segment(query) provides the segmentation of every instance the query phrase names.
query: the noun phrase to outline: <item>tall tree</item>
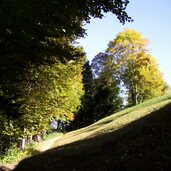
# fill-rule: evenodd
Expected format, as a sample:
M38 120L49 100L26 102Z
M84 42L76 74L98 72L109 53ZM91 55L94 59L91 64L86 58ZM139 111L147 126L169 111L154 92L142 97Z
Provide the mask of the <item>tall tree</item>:
M89 63L89 61L86 61L83 67L82 76L83 76L82 80L83 84L84 94L81 99L81 103L82 102L78 112L75 114L75 118L70 127L72 129L76 129L92 124L94 120L93 110L94 106L93 91L93 77L91 67Z
M2 0L0 3L0 16L1 20L0 25L1 25L0 32L0 56L1 61L7 57L16 61L16 57L19 61L21 60L27 62L29 61L40 62L43 60L51 60L49 57L53 55L62 60L67 59L74 59L80 55L74 55L77 53L76 48L72 45L74 40L85 35L85 30L83 27L83 22L90 22L91 17L102 18L104 13L111 12L116 15L120 22L124 23L127 21L131 21L131 19L127 14L125 10L126 7L129 2L128 0L114 0L110 1L106 0L87 0L83 1L77 0L72 1L60 0L52 0L47 3L45 0L39 0L35 2L34 0L29 1L25 0L15 0L11 2L10 0Z
M147 46L148 44L148 40L143 38L139 33L133 30L127 29L126 28L123 32L119 33L115 39L109 43L108 48L106 52L111 60L116 66L116 71L119 77L117 78L119 79L124 83L124 87L128 90L128 99L129 105L134 105L143 101L150 98L161 95L164 84L164 82L162 76L155 59L149 54L149 51Z
M106 0L97 0L93 1L89 0L82 1L78 0L71 1L61 0L52 0L47 3L45 0L32 1L20 0L15 0L11 2L10 0L2 0L0 3L0 19L1 17L0 26L0 68L0 86L3 96L0 93L0 103L2 104L6 101L11 98L15 99L16 94L14 89L13 92L14 96L7 95L11 85L18 83L25 79L25 75L32 65L53 64L57 59L63 62L67 60L76 60L85 54L76 47L74 42L77 38L85 36L85 30L83 27L83 23L89 23L91 18L91 17L102 18L104 13L111 12L116 15L119 20L123 23L127 21L131 21L131 19L127 14L125 10L129 0L114 0L110 1ZM14 106L11 102L8 106Z
M25 80L10 86L11 88L8 93L13 96L13 89L16 89L16 94L15 99L11 99L8 103L13 105L13 107L16 107L17 112L21 113L20 117L16 117L15 119L11 116L13 113L7 117L6 110L4 110L4 106L0 106L0 123L1 121L0 130L1 132L0 137L0 141L4 143L0 145L3 149L7 148L11 143L18 143L21 138L27 137L31 135L38 134L47 130L51 121L58 119L67 123L74 119L74 114L77 110L81 103L81 96L83 95L82 74L81 75L82 69L83 60L79 60L75 61L70 61L64 64L58 61L52 65L33 66L28 71L25 76L26 78ZM13 108L8 112L14 112Z
M112 61L110 61L110 59L107 54L103 53L99 53L92 61L91 68L92 66L94 81L94 106L94 111L95 119L97 120L102 118L117 111L121 108L122 102L122 100L120 96L119 97L120 91L120 81L116 79L115 70Z
M131 21L125 10L129 0L114 0L110 1L106 0L94 0L96 1L88 0L83 1L77 0L72 1L64 0L51 0L47 2L46 0L31 1L23 0L1 0L0 4L0 61L0 112L1 118L6 118L5 127L9 127L13 125L13 133L15 132L15 128L20 130L18 135L22 134L23 130L18 123L29 123L30 127L36 125L43 130L44 124L42 123L52 117L51 113L57 113L57 116L64 113L68 116L74 112L80 103L78 98L81 94L80 74L75 76L74 74L76 68L80 71L77 67L77 61L84 56L84 52L80 48L76 46L75 42L77 39L86 35L85 29L83 27L84 23L90 22L91 17L102 18L104 13L111 12L116 15L119 20L123 23L127 21ZM77 86L79 90L77 92Z

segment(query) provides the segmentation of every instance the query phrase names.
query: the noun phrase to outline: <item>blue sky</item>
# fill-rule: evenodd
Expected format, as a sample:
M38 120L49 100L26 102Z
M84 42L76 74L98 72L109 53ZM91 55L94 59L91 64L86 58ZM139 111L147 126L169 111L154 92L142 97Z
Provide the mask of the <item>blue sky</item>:
M129 16L130 16L134 19L134 23L127 23L123 25L118 21L114 15L110 14L106 14L104 18L100 20L101 19L92 19L90 24L87 24L85 27L88 35L83 39L83 38L79 40L80 44L84 49L87 54L87 58L91 61L93 57L99 53L104 51L107 47L109 41L114 39L119 32L123 31L124 28L128 28L133 29L141 33L143 37L148 39L150 42L149 48L152 55L156 58L160 68L163 74L165 81L171 85L171 0L131 0L126 10Z

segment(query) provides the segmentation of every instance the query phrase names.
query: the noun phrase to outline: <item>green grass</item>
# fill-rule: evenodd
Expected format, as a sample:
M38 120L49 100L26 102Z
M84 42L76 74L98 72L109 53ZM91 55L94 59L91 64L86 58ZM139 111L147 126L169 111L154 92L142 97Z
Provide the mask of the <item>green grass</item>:
M166 95L161 97L152 99L145 102L136 106L132 107L122 111L109 116L104 118L93 124L84 128L74 131L71 132L67 134L59 141L55 144L54 143L54 147L59 146L66 144L68 144L75 141L81 140L103 134L115 131L118 129L121 129L124 125L124 127L128 124L142 117L144 117L152 112L157 110L161 108L170 103L171 103L171 95Z
M139 105L127 109L107 117L87 127L67 133L56 142L53 149L25 160L20 163L14 171L21 171L40 170L44 171L67 170L117 170L165 170L170 170L171 164L171 112L171 95L153 99Z
M62 133L55 132L45 135L44 140L49 140L50 139L58 136L62 136L64 134Z

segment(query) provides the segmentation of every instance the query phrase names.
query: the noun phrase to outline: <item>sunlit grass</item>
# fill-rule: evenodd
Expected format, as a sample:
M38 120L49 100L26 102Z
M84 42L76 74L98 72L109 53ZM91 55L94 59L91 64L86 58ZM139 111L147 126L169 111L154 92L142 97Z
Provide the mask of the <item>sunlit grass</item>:
M16 171L44 170L48 171L63 170L80 170L78 171L102 170L152 170L170 170L171 132L170 126L171 118L171 95L161 97L150 100L138 105L124 110L104 118L93 124L84 128L74 131L68 133L63 136L53 144L53 148L45 152L27 159L22 162L17 166Z
M171 94L169 94L167 95L149 100L143 103L136 106L132 107L129 108L104 118L91 125L81 129L68 133L65 135L58 141L52 146L55 147L67 144L89 138L99 135L112 132L122 128L134 121L139 119L148 115L154 111L158 110L163 107L170 103L171 103Z

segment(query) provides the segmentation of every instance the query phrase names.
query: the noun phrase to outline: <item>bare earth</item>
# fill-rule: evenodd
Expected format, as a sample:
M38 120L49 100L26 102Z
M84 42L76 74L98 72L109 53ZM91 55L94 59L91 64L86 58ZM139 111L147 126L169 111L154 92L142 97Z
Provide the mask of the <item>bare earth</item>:
M57 137L55 137L51 139L44 141L40 142L38 146L37 150L41 152L45 151L51 148L54 143L61 137L59 136Z

